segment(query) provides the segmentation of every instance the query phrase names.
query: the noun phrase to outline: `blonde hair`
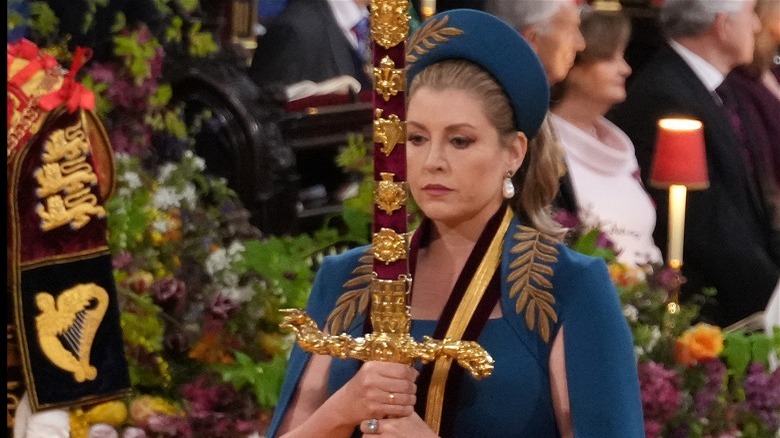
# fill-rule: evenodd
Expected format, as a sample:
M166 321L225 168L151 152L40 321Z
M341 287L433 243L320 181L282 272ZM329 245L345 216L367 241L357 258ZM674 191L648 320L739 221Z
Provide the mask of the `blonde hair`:
M529 221L538 231L558 235L562 228L551 217L551 205L558 191L560 178L563 174L563 158L560 146L556 142L549 123L546 119L536 136L528 141L528 149L523 163L512 179L519 193L509 201L515 213ZM491 74L473 62L462 60L446 60L431 65L415 76L408 90L409 98L423 86L436 90L453 89L467 91L483 102L483 109L488 119L497 130L502 145L507 147L518 131L514 122L514 113L509 99L501 86Z

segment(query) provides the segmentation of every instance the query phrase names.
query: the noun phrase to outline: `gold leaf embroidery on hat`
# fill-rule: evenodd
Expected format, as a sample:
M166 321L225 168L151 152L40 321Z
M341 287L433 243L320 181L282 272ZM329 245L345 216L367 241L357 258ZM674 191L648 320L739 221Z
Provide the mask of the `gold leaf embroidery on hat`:
M517 244L510 249L511 253L520 255L509 265L510 273L507 281L511 284L509 295L511 299L517 296L516 309L518 314L524 314L526 326L531 330L537 329L544 342L549 343L550 339L551 325L557 321L557 315L553 307L556 301L551 292L553 271L550 265L557 261L558 250L555 246L557 239L530 227L518 225L519 231L513 235Z
M356 317L366 311L368 307L370 296L370 290L373 265L373 258L370 246L359 260L360 264L353 270L350 279L343 284L343 288L347 291L339 297L335 307L328 317L326 322L326 326L331 334L346 332Z
M427 24L416 32L409 43L406 56L406 62L407 64L416 62L421 55L425 55L430 50L434 48L440 43L448 41L449 37L458 36L464 33L462 30L454 27L443 27L447 24L449 17L445 16L440 20L433 19Z

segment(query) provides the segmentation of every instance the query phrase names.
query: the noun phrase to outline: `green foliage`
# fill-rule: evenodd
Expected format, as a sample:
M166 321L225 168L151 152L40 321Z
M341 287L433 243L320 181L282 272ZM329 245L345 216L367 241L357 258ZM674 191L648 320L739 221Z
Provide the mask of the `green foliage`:
M744 378L747 369L750 364L754 362L761 363L765 367L769 367L769 359L770 355L775 348L772 344L771 338L762 332L754 332L748 333L741 330L737 331L724 333L724 348L721 354L725 359L729 369L736 378Z
M357 196L344 200L340 219L350 224L350 228L361 233L366 230L366 236L370 236L370 227L373 220L373 199L374 183L372 145L363 135L355 134L348 137L347 144L341 148L336 158L336 164L347 173L358 175L360 178ZM410 229L414 229L419 223L421 212L410 195L407 200L407 213L410 217Z
M277 405L286 367L286 361L282 355L277 355L269 362L256 362L249 356L237 350L235 354L235 363L227 365L214 365L213 368L220 373L224 381L231 384L238 390L247 388L252 390L260 406L266 409L271 409Z
M11 31L18 27L23 26L26 22L25 17L16 10L15 6L22 3L22 0L8 0L7 5L7 30Z
M255 240L246 242L243 260L239 262L239 266L244 269L250 269L257 272L274 288L283 293L282 305L299 307L304 304L313 278L311 253L313 240L308 236L303 235L292 237L273 237L263 241Z
M149 295L138 295L131 291L119 288L124 298L129 300L131 311L123 311L120 315L120 321L126 346L128 346L126 354L129 366L131 385L136 385L165 387L169 384L164 373L149 368L141 363L145 356L162 353L163 347L162 342L164 331L164 326L157 315L161 314L161 309L154 303Z
M56 36L59 28L59 19L54 12L45 1L32 1L29 3L30 9L30 18L28 22L32 36L36 38L48 40Z
M209 32L200 32L201 23L197 22L194 23L189 32L189 54L195 57L205 57L217 51L218 47L211 33Z
M598 257L603 259L608 263L615 260L615 251L609 248L600 247L598 244L598 240L602 232L596 228L585 233L573 244L572 249L583 254L590 255L594 257Z
M92 91L95 97L95 112L99 119L104 119L112 109L112 104L106 96L109 84L102 82L95 82L91 75L87 74L82 80L82 84L87 88Z
M133 32L128 35L116 35L113 39L115 45L114 50L115 55L121 57L127 68L134 78L137 84L141 84L144 79L151 77L151 61L155 55L155 50L159 47L159 43L155 39L151 39L145 43L141 43L139 37L138 32Z
M83 0L87 5L87 11L84 17L84 21L81 28L82 33L87 33L92 26L94 22L94 17L98 7L104 7L108 5L108 0Z

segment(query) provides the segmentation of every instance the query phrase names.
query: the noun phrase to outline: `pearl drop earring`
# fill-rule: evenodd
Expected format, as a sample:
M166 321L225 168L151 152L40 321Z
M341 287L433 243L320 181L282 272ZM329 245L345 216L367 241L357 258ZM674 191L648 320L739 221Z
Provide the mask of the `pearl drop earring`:
M502 192L504 199L511 199L515 194L515 188L512 182L512 172L508 171L503 181L503 185Z

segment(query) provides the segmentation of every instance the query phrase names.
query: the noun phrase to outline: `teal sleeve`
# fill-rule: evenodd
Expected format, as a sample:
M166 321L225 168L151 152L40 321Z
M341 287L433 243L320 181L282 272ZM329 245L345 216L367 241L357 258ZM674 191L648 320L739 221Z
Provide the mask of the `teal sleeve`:
M337 256L325 258L316 275L306 309L307 313L315 320L318 326L322 329L326 320L342 290L342 285L349 277L353 269L357 264L358 257L365 252L365 248L359 248ZM304 351L296 343L291 352L277 406L273 414L267 437L274 438L296 391L298 383L312 354Z
M602 259L588 259L567 279L571 292L567 294L561 318L564 334L566 371L570 406L576 438L639 438L645 436L639 384L632 335L624 316L617 292Z

